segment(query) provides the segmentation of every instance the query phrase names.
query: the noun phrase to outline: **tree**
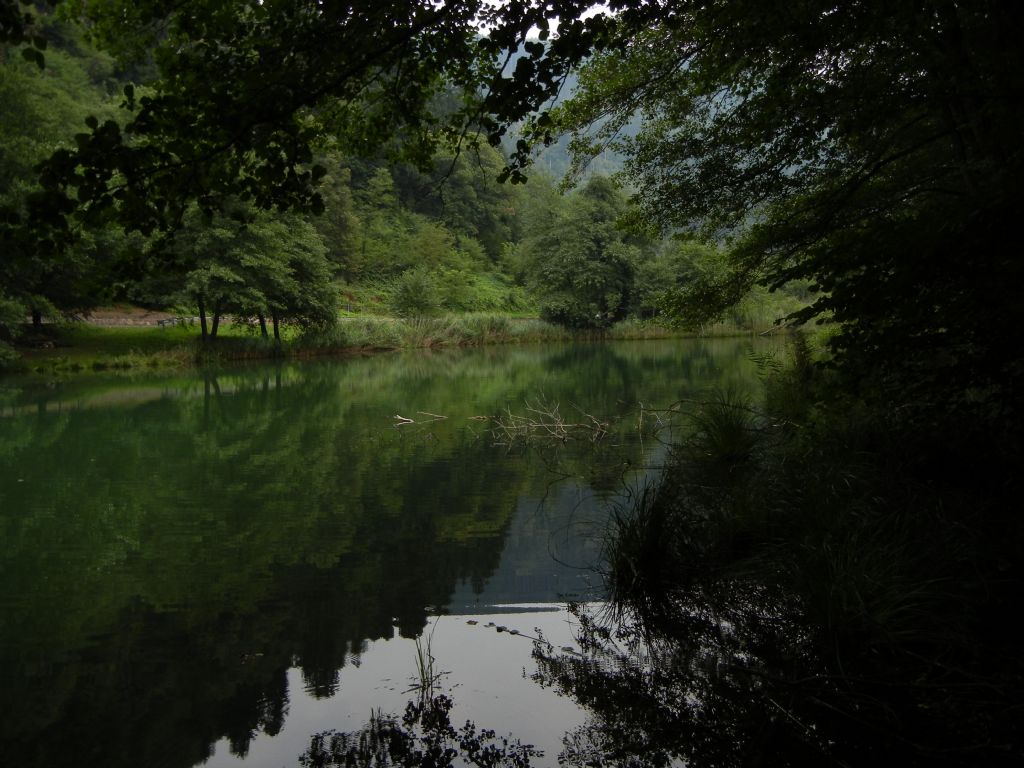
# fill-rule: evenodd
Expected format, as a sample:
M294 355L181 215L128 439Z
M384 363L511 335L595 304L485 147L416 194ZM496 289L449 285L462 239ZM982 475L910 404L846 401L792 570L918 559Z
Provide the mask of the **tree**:
M651 315L665 310L670 321L678 321L685 317L685 311L692 306L698 306L700 302L694 300L694 295L703 285L724 274L726 255L717 249L697 242L690 238L671 237L664 240L650 257L638 264L636 273L633 310L639 315Z
M391 278L418 265L436 267L449 259L454 248L454 236L442 224L407 209L399 200L391 169L375 164L371 167L361 169L360 177L353 186L354 212L358 225L354 233L354 248L343 272L347 279L380 278Z
M89 220L113 216L126 227L147 232L172 229L193 200L208 214L238 196L263 209L297 207L320 211L324 204L315 187L327 170L314 162L314 148L328 137L341 152L365 157L383 149L426 169L441 143L478 142L481 130L492 145L499 145L508 120L521 117L558 89L558 73L532 63L544 59L542 45L520 60L513 76L502 76L502 65L534 26L546 30L548 18L576 16L587 4L573 0L495 4L482 0L457 0L441 4L426 0L359 0L342 4L287 0L237 3L232 0L194 0L182 4L153 0L65 0L65 14L83 21L93 39L125 65L146 58L156 63L160 75L147 93L125 85L122 120L91 120L74 147L53 153L42 174L46 192L33 201L33 236L60 242L67 237L66 222L72 212ZM451 91L459 94L462 101L439 116L433 109L435 96ZM3 38L18 44L30 39L17 16Z
M5 254L6 292L49 309L57 302L39 303L29 277L47 272L54 278L95 271L86 263L81 271L70 256L83 233L111 226L148 235L174 233L194 205L210 218L241 200L259 210L330 211L332 259L348 279L378 263L367 250L368 238L349 237L359 223L347 214L343 171L337 156L402 160L427 173L436 173L435 153L477 150L489 172L522 181L519 168L502 170L484 145L499 146L508 126L558 91L571 57L547 57L545 46L526 38L532 28L548 30L548 19L577 17L588 4L574 0L539 2L362 0L338 5L295 0L265 2L128 0L3 0L0 7L0 61L24 60L47 76L64 52L78 46L83 35L100 48L122 80L113 89L121 109L89 109L58 124L80 129L9 177L28 184L18 200L0 199L0 250ZM508 222L501 214L491 215L455 249L472 255L480 245L497 258ZM448 217L459 239L470 229L462 211ZM12 99L3 128L21 121L20 101ZM473 213L494 208L485 200L467 206ZM78 28L53 25L54 13ZM521 47L513 70L504 68ZM398 260L392 274L411 266ZM527 145L520 143L515 151L524 158ZM480 191L474 180L465 191Z
M262 215L249 222L238 232L232 253L238 261L248 290L227 303L238 316L258 319L263 337L268 336L266 318L271 319L274 339L280 341L280 322L288 320L304 328L321 328L332 325L336 320L337 298L326 248L312 224L295 215Z
M415 268L403 272L395 281L391 304L392 311L399 316L406 317L420 317L436 314L440 306L440 297L436 282L428 270L424 268Z
M81 126L90 114L110 116L116 111L105 89L113 70L110 59L85 46L76 28L49 17L39 22L35 34L42 42L51 42L45 70L20 57L6 56L6 49L0 49L0 222L16 220L24 214L31 198L40 192L32 167L47 158L55 147L70 147L75 125ZM112 265L132 245L118 231L101 224L87 234L75 225L75 245L60 250L45 242L40 247L24 248L5 243L0 269L0 288L17 300L38 328L44 317L89 310L110 284Z
M24 305L1 294L0 295L0 370L15 359L17 355L12 348L12 343L20 333L22 322L26 312Z
M325 207L323 214L312 218L311 222L320 234L327 249L327 254L335 272L348 279L354 278L358 272L356 256L358 250L357 237L360 223L354 209L350 169L342 165L342 159L336 155L329 155L322 158L324 166L332 168L321 184L320 191Z
M166 299L176 296L197 305L204 340L217 338L221 318L228 313L258 320L263 336L269 336L266 321L271 320L275 339L280 339L280 322L291 319L304 327L322 327L335 322L337 302L327 250L315 229L298 216L245 214L244 209L236 211L237 219L221 216L208 221L195 209L187 214L184 226L166 248L176 268L171 275L158 267L156 276L148 288L151 294Z
M535 211L539 218L528 222L530 233L521 244L520 267L531 290L540 297L542 318L558 324L575 328L605 328L624 317L630 305L635 267L642 255L638 243L615 225L626 209L626 198L607 178L593 177L584 188L555 210Z
M583 67L580 91L558 114L560 126L576 129L597 125L588 139L580 132L575 145L582 157L607 143L627 155L625 176L634 187L643 216L669 230L684 228L730 246L730 269L686 311L714 315L758 282L776 288L797 277L811 281L818 300L793 318L800 321L830 315L843 325L833 342L836 362L846 374L889 399L1020 418L1024 366L1014 337L1024 318L1017 292L1024 276L1015 248L1022 166L1019 132L1024 110L1019 94L1024 77L1024 55L1017 41L1023 25L1019 4L995 1L923 0L894 7L881 2L832 3L817 0L780 7L759 2L626 2L611 3L620 13L606 49ZM632 139L615 133L639 112L643 129Z
M467 237L479 242L490 259L496 262L504 244L518 238L516 214L521 202L519 187L498 183L496 179L504 167L504 161L499 151L487 145L468 149L457 154L448 152L438 155L429 174L405 165L395 168L396 181L403 201L411 210L439 219L460 238Z

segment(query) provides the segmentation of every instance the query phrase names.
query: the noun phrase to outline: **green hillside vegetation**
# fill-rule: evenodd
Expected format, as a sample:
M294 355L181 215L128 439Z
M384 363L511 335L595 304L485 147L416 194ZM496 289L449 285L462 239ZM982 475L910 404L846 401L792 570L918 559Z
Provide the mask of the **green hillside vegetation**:
M56 327L99 307L122 302L194 319L203 342L253 335L281 342L306 334L321 352L347 338L354 349L416 345L413 334L389 341L379 339L381 325L361 337L351 326L334 330L339 316L377 315L411 320L471 313L542 319L557 327L473 336L474 320L439 344L565 337L558 327L594 333L628 318L650 320L659 316L664 298L687 279L697 262L712 270L723 256L715 250L631 232L625 222L634 211L626 195L600 175L576 193L560 194L557 179L537 172L526 187L496 182L506 163L500 151L482 143L437 152L429 161L413 164L394 160L394 147L383 147L364 156L344 152L341 138L324 136L315 151L320 204L314 212L265 210L244 194L221 198L215 209L203 198L183 208L165 229L130 232L96 207L57 244L26 246L5 229L9 253L0 266L0 357L18 368L16 348L57 347L59 351L31 357L86 358L60 367L67 370L92 368L96 354L77 354L73 348L88 336L94 351L104 347L103 337ZM88 130L123 124L130 114L123 106L152 92L137 82L156 73L148 63L124 65L91 45L77 26L51 15L36 20L47 43L44 68L5 45L0 54L0 169L0 205L9 224L27 220L43 194L36 166L56 151L85 145ZM764 330L800 303L787 296L720 318L735 330ZM280 346L249 343L241 354L221 346L220 358L281 353ZM161 341L140 335L138 349L180 347L181 335L164 334ZM433 109L442 113L457 110L458 91L451 88L435 96ZM197 357L187 344L182 353L145 361L154 365L184 363ZM100 367L122 367L143 361L105 355ZM650 334L635 327L624 335ZM113 351L121 342L109 336Z

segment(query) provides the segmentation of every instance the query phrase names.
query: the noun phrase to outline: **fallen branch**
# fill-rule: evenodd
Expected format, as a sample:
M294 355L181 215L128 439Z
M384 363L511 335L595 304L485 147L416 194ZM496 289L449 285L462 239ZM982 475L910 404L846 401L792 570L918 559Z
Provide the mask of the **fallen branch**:
M527 401L525 415L515 414L507 407L504 415L492 418L492 435L499 444L508 445L513 443L538 439L554 439L564 443L574 439L585 439L596 443L608 434L609 423L598 419L577 406L573 406L586 419L582 421L566 421L562 415L558 403L549 404L542 400L538 400L532 403Z
M441 420L447 420L447 416L421 411L417 411L417 415L427 416L431 418L425 419L417 420L402 416L398 414L394 415L395 422L394 426L398 427L413 424L418 424L429 423Z

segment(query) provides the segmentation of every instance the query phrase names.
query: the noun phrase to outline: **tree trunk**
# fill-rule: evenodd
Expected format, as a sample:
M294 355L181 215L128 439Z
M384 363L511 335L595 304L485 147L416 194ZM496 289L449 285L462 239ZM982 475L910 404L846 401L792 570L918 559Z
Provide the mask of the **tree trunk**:
M260 313L258 315L262 338L268 338L268 332L266 320L264 314Z
M31 311L31 316L33 329L37 331L41 329L42 321L42 314L39 309L33 308Z
M201 337L204 343L208 338L208 333L207 318L204 301L201 299L198 300L198 306L201 328Z
M275 312L272 317L273 330L275 341L280 342L279 319Z
M218 305L214 310L212 321L210 337L211 341L216 338L221 317L220 307Z

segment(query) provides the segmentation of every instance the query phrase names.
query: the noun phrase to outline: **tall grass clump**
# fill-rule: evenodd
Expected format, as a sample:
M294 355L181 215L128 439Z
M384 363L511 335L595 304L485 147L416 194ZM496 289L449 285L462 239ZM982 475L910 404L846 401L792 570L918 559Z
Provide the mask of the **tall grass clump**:
M607 332L608 338L614 339L631 340L673 338L694 335L690 332L684 331L666 324L660 324L651 320L632 318L627 318L612 326Z
M367 317L341 319L329 328L312 330L303 334L295 344L295 350L302 354L328 354L352 351L397 349L403 346L402 322L393 318L367 316Z
M566 331L537 320L522 320L499 314L487 313L469 313L460 315L430 316L414 316L403 318L367 317L342 319L334 327L304 334L296 345L297 349L308 354L315 353L326 354L351 350L384 349L415 349L454 346L472 346L534 341L563 340L572 336Z
M513 341L520 343L563 341L571 339L575 337L572 331L536 318L529 318L516 321L511 325L511 333Z
M408 348L428 348L440 346L458 346L466 343L468 339L464 328L460 326L456 319L451 317L443 318L417 317L404 320L402 324L402 346Z
M282 343L274 339L255 335L224 335L206 343L196 343L196 361L202 365L207 365L235 361L260 360L286 356L290 343Z
M694 431L686 447L693 455L693 459L708 469L721 466L728 473L736 472L740 465L750 460L763 434L758 428L755 410L746 398L731 389L718 390L708 401L699 405L695 412L690 415Z
M181 369L190 367L195 355L194 351L187 348L175 348L177 349L158 350L146 353L137 351L131 351L125 354L96 358L88 365L92 370L97 371L109 370L114 371L123 371L143 369Z
M471 344L478 345L508 343L513 337L513 324L508 316L484 313L474 313L457 317L457 321L464 330L465 335Z
M683 581L680 569L692 563L692 559L682 557L686 546L677 536L685 536L688 528L679 524L685 515L676 505L681 500L673 494L673 485L667 480L644 484L631 494L626 503L614 505L603 549L604 576L607 589L609 610L620 620L629 613L642 618L645 626L664 627L673 625L677 602L675 595Z

